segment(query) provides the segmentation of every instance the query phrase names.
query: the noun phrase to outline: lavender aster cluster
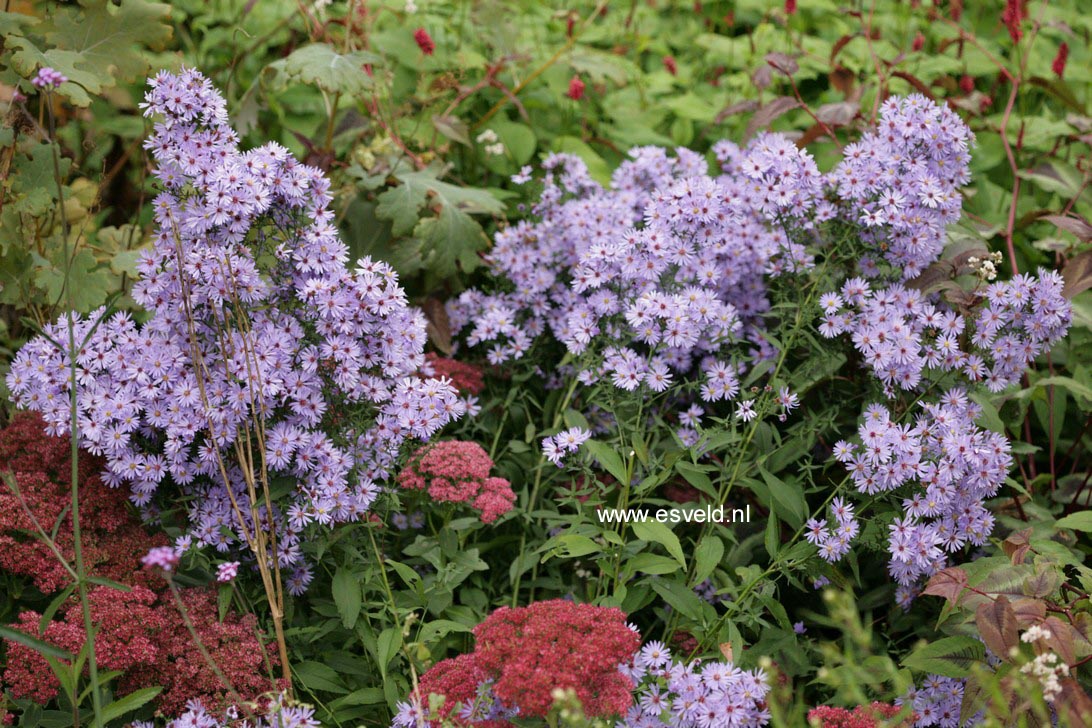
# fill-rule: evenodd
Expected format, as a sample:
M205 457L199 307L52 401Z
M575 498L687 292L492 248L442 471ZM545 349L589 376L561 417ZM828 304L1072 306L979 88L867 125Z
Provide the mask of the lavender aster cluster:
M591 433L583 428L573 427L543 439L541 445L546 458L560 467L565 457L577 451L581 445L591 437Z
M863 229L864 239L907 279L914 277L939 257L946 239L946 225L959 220L962 200L959 189L969 181L969 148L974 136L963 121L946 106L933 103L919 93L904 98L890 97L881 107L878 127L858 141L845 147L843 160L829 178L844 206L850 208Z
M703 159L681 148L673 159L661 148L635 148L632 158L616 171L609 190L592 181L582 161L570 155L554 155L545 162L545 189L533 210L538 220L523 222L499 234L490 259L495 273L515 290L490 294L471 289L448 306L454 330L468 329L468 345L490 345L489 359L496 363L521 357L535 338L548 330L574 354L594 350L595 362L581 374L586 384L602 377L629 391L643 385L660 392L731 338L768 307L762 276L785 236L770 232L745 202L746 180L735 174L712 178Z
M659 642L650 642L643 647L630 665L624 666L623 671L639 685L635 695L635 703L615 728L750 728L766 725L771 717L764 703L769 690L763 670L744 671L727 662L714 661L708 662L672 663L671 650Z
M883 405L870 405L859 428L860 446L840 441L835 447L835 457L845 464L858 491L867 494L893 492L905 486L917 485L919 489L903 501L904 515L889 526L890 573L899 584L898 601L905 606L914 597L916 584L945 566L947 556L969 544L980 546L986 542L995 521L983 501L996 494L1013 464L1009 443L1003 435L976 427L975 421L982 410L961 389L948 390L938 403L924 403L913 424L897 424Z
M834 498L829 509L835 521L829 527L827 519L809 519L805 525L806 531L805 537L807 541L817 546L821 557L829 562L838 561L849 552L853 540L859 534L860 528L854 514L854 506L841 498Z
M157 228L153 246L142 255L132 297L151 314L142 326L126 314L63 318L21 349L6 380L19 406L41 411L53 433L68 431L69 370L74 354L80 446L107 459L109 484L129 483L134 503L147 505L161 484L171 480L189 495L192 534L182 541L227 551L270 519L278 525L276 558L282 566L298 565L290 583L297 592L310 578L300 563L300 536L310 524L328 525L360 518L370 506L407 439L427 439L466 407L446 381L414 376L424 362L425 317L409 305L390 266L364 258L353 272L346 268L348 253L335 230L328 182L319 170L298 163L284 148L272 143L243 153L229 124L223 98L200 73L186 70L153 78L143 107L147 116L159 119L146 146L151 150L163 190L153 203ZM252 448L271 476L291 483L291 496L267 511L264 502L252 503L256 475L235 456ZM67 347L70 323L78 346L74 353Z
M929 302L920 291L897 284L874 291L863 278L851 278L841 286L841 293L827 293L820 300L825 315L818 331L828 339L847 332L876 377L884 384L886 394L893 397L896 387L906 390L918 389L927 371L956 372L972 384L981 383L995 393L1017 381L1026 368L1038 355L1064 336L1071 319L1071 306L1062 294L1064 282L1057 272L1040 269L1038 277L1023 274L1007 282L992 283L985 291L981 305L969 323L965 316L940 304Z
M895 704L899 706L910 704L914 711L916 718L914 725L920 728L935 726L944 728L965 725L978 725L983 717L981 712L964 720L961 716L966 680L935 675L929 675L920 687L913 688L905 695L895 700Z

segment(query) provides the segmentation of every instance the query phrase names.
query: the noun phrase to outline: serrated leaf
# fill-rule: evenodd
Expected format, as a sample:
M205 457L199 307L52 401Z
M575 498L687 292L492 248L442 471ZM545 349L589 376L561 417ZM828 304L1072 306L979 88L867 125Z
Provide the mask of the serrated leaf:
M939 571L931 577L922 593L926 595L933 595L942 597L954 604L958 604L960 596L968 583L967 573L959 567L949 567Z
M444 206L437 216L421 219L414 230L414 236L420 239L431 262L431 268L440 276L454 276L457 271L457 264L461 263L464 271L469 272L478 266L477 252L486 248L488 243L482 227L467 214L451 206Z
M959 636L952 636L930 643L916 650L905 658L902 663L907 668L926 673L933 673L948 677L958 678L967 676L972 664L984 662L985 654L983 643L971 637Z
M663 545L671 556L675 558L682 567L686 569L686 559L679 538L666 524L655 521L638 521L631 524L632 531L638 539L654 542Z
M376 198L378 203L375 209L375 213L378 218L391 221L393 234L401 236L411 233L419 220L421 208L425 205L428 190L424 187L407 184L400 184L384 191Z
M362 95L372 88L374 82L364 69L365 64L378 64L382 58L371 53L360 51L342 54L329 44L315 43L298 49L286 58L268 65L266 73L274 78L281 72L288 80L315 86L330 93L347 94L351 96Z
M975 623L983 640L988 648L997 656L1004 658L1008 656L1011 649L1019 644L1018 627L1016 616L1008 599L1003 595L994 600L980 604L975 613Z

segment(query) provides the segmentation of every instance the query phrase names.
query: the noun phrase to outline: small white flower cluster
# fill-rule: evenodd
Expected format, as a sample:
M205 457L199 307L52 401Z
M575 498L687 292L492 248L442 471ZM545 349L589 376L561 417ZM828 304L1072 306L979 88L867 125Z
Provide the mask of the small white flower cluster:
M1003 258L1002 253L998 251L994 251L984 258L979 258L975 256L969 257L967 261L968 266L972 268L977 276L984 281L992 281L996 279L997 275L997 265L1001 263Z
M404 8L405 13L409 14L413 14L417 12L418 8L416 4L415 0L406 0Z
M1028 643L1032 643L1040 639L1049 639L1052 635L1049 629L1043 626L1036 624L1032 624L1021 636L1021 641Z
M504 144L500 141L495 131L491 129L486 129L479 134L476 138L477 143L484 144L484 151L489 155L499 156L504 154L505 150Z
M1048 703L1052 703L1062 690L1059 677L1069 676L1069 666L1060 660L1057 654L1052 652L1047 652L1037 657L1031 662L1021 667L1021 672L1038 678L1042 687L1044 698Z

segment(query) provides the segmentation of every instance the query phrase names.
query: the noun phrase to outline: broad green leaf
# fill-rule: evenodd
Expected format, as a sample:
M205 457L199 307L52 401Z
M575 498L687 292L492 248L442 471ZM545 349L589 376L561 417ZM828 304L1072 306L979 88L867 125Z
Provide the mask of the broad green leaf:
M353 96L363 95L373 87L373 81L364 69L365 64L379 64L381 57L362 51L341 54L329 44L316 43L299 48L286 58L268 65L266 73L273 78L277 78L279 72L283 73L287 80L315 86L328 92L346 94Z
M611 176L611 168L604 159L587 144L579 138L571 136L559 136L553 142L552 149L556 152L573 154L581 158L587 166L592 178L604 186L609 184Z
M400 626L392 626L383 630L378 639L377 648L379 667L385 678L387 668L402 644L402 632Z
M427 189L423 186L400 184L386 190L376 198L378 203L375 209L375 213L378 218L390 220L392 224L392 232L399 236L406 235L412 232L419 219L421 209L425 203L427 195Z
M952 636L927 644L913 652L903 660L903 666L924 673L933 673L948 677L957 678L968 676L972 664L985 662L985 649L982 642L974 638L963 636Z
M614 448L602 442L595 440L587 440L583 445L605 470L621 484L625 484L627 480L627 471L621 457Z
M461 263L463 270L467 272L474 270L480 263L477 257L477 252L486 248L488 243L482 227L467 214L451 206L444 206L438 216L421 219L414 230L414 235L421 240L432 263L432 269L441 276L453 276L457 271L457 264Z
M708 534L702 538L694 552L695 570L693 584L699 584L709 577L720 563L724 553L724 545L720 538L712 534Z
M665 524L654 520L652 521L635 522L630 525L634 534L640 539L657 543L663 545L671 556L675 558L684 569L686 568L685 556L678 536Z
M682 615L696 622L700 622L702 613L702 600L690 589L678 581L657 579L651 583L653 589L670 605Z
M345 694L349 692L342 682L340 675L333 669L325 664L314 661L304 661L292 666L293 675L308 689L341 694Z
M788 483L767 471L764 467L758 468L764 481L769 488L772 498L779 506L778 511L793 528L798 528L803 524L807 510L807 505L803 492L803 487L797 483Z
M1055 529L1070 529L1085 532L1092 532L1092 510L1087 510L1074 513L1059 519L1055 524Z
M625 568L630 572L639 572L654 575L663 575L670 574L680 571L681 567L676 559L649 553L641 553L625 561Z
M356 574L343 567L339 567L332 578L332 595L340 617L345 628L352 629L359 617L362 605L362 597L361 586Z

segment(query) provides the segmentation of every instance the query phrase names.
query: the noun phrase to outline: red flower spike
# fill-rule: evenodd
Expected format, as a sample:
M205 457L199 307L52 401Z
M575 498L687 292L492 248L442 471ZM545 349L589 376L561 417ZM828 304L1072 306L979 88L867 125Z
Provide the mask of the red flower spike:
M921 51L923 49L925 42L925 38L923 34L919 31L914 38L912 44L912 50L915 52Z
M1021 23L1023 19L1023 11L1021 5L1021 0L1006 0L1006 6L1001 16L1001 20L1005 25L1014 43L1019 41L1022 37Z
M424 55L428 56L433 54L435 49L435 44L428 32L423 28L419 28L414 31L414 40Z
M579 76L574 76L570 81L568 90L566 95L571 99L576 101L580 100L583 96L586 88L585 83L581 80Z
M1069 48L1067 42L1062 42L1058 49L1057 54L1052 62L1052 69L1056 76L1060 79L1063 77L1068 57Z
M672 75L677 75L677 65L676 61L673 56L669 55L663 57L663 65L666 71Z

